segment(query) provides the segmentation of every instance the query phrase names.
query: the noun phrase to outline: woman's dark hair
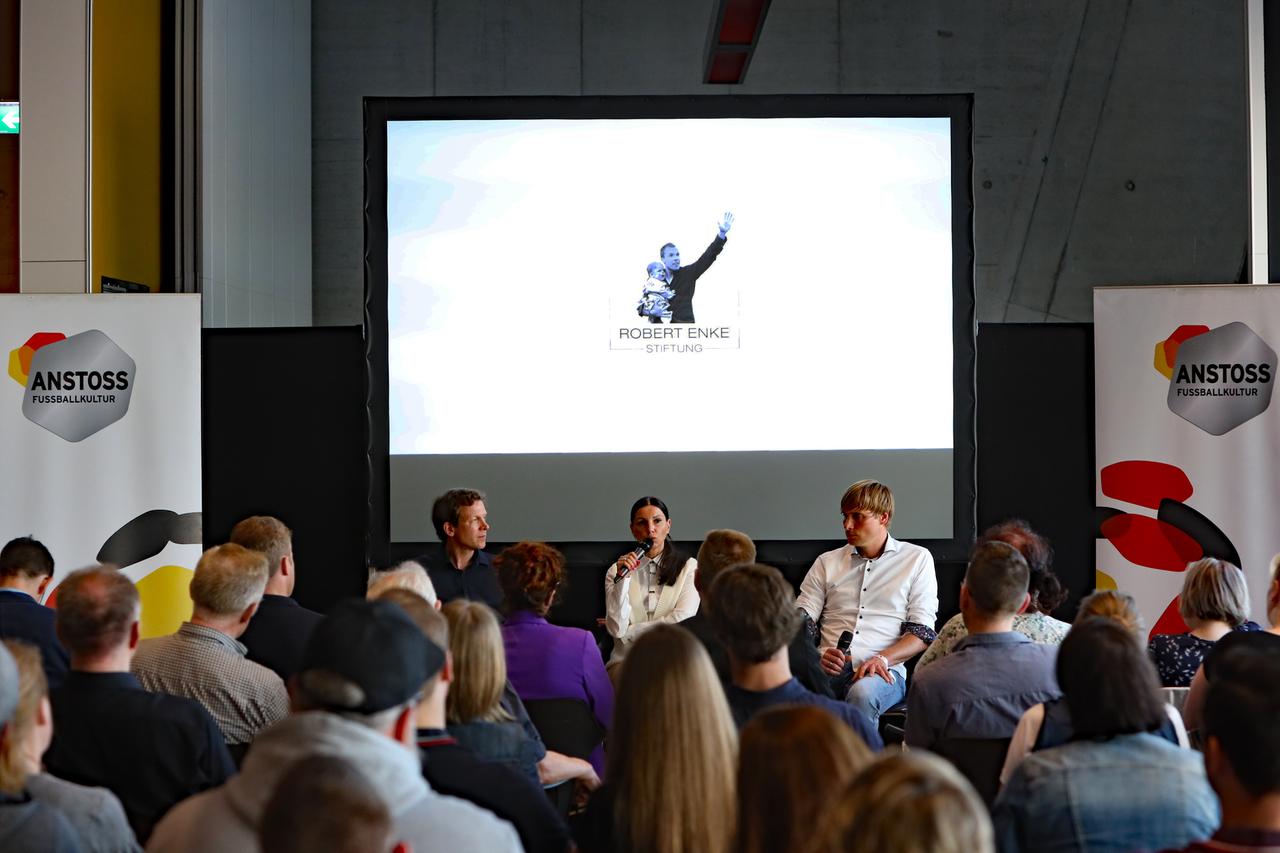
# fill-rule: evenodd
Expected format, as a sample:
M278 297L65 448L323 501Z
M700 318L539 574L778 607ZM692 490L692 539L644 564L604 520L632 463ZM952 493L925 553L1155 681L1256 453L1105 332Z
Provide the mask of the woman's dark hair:
M1105 738L1117 735L1156 731L1166 719L1157 673L1145 650L1133 633L1112 620L1101 617L1088 617L1073 626L1063 641L1057 656L1056 675L1071 715L1075 739Z
M1013 518L1003 521L985 530L974 544L975 548L988 541L1001 541L1013 546L1022 554L1030 569L1029 592L1031 596L1030 609L1049 615L1067 598L1069 592L1052 570L1053 550L1047 539L1035 531L1025 520Z
M552 595L564 585L566 575L563 555L556 549L544 543L538 542L522 541L506 548L493 560L504 596L504 610L509 614L521 610L528 610L540 616L545 616L550 608Z
M671 586L675 584L687 559L681 551L675 547L669 537L658 559L659 575L658 580L661 585ZM660 498L653 496L646 496L637 500L632 506L628 522L634 521L637 511L642 508L650 506L658 508L662 513L664 518L670 521L671 517L666 505Z

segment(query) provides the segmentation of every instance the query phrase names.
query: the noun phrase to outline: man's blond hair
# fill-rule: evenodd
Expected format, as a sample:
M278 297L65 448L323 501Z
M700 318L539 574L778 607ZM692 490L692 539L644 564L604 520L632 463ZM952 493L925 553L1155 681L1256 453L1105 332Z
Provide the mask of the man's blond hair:
M229 541L246 548L263 553L267 557L268 563L269 578L275 577L279 570L283 558L292 553L292 533L288 527L279 520L271 516L260 515L246 518L237 523L232 529Z
M861 511L887 515L891 522L894 511L894 499L891 489L886 485L872 479L866 479L855 482L847 489L840 501L841 512Z
M232 543L212 547L203 553L197 564L189 589L194 606L215 616L229 616L238 615L251 605L261 600L268 578L267 558L263 553Z

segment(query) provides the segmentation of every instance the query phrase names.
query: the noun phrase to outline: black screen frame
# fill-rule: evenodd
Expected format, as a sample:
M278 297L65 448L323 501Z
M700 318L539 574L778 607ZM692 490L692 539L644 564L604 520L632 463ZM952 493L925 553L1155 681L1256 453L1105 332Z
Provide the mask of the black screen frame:
M385 565L391 560L390 499L388 320L387 125L390 121L516 119L799 118L842 117L908 118L946 117L951 120L952 187L953 425L953 519L951 539L913 540L931 550L937 560L963 560L976 533L976 457L975 402L976 338L974 287L973 95L963 93L916 95L605 96L470 97L365 97L364 102L364 319L366 354L367 459L369 470L367 557L372 565ZM802 561L832 546L832 540L780 540L757 543L761 559Z

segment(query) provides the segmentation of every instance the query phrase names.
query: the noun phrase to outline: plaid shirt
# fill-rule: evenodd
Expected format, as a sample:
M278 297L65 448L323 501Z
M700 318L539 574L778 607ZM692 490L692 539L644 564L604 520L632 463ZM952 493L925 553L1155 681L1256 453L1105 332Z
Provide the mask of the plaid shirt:
M215 721L229 745L249 743L259 731L286 717L289 712L289 699L283 681L269 669L246 659L246 647L221 631L185 621L175 634L141 642L131 664L131 671L148 691L192 698L203 704Z

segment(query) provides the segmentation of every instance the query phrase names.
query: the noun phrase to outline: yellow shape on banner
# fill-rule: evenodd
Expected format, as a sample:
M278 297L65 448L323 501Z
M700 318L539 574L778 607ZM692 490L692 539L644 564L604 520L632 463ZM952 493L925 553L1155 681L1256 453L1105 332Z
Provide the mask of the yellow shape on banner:
M1099 591L1106 590L1118 590L1118 585L1114 578L1108 574L1100 570L1095 570L1095 590Z
M184 621L189 620L193 609L189 594L189 585L194 572L190 569L174 565L166 565L156 569L136 583L142 603L141 638L146 639L175 633Z
M1166 342L1162 341L1155 345L1154 364L1154 368L1168 379L1172 379L1172 365L1168 364L1165 346Z
M28 365L24 367L22 357L24 349L30 350L28 347L20 347L10 351L8 363L8 374L14 381L25 387L28 374L29 358Z

